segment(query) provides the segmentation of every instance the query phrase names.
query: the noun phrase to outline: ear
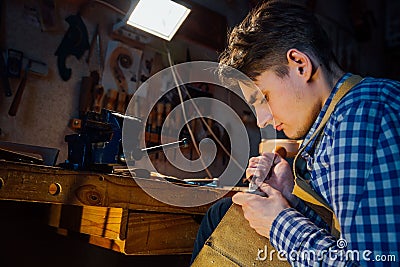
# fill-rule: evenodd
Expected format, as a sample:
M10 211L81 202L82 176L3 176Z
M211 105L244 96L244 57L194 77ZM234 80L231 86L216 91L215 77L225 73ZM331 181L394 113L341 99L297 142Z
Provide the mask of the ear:
M288 66L294 68L296 74L307 82L311 79L313 71L313 66L310 58L304 53L296 49L289 49L287 53Z

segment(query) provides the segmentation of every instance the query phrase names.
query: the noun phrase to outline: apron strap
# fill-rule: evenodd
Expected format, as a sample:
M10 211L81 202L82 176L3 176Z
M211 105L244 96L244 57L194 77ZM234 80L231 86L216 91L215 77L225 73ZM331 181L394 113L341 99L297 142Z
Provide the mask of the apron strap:
M352 88L362 80L362 77L356 75L352 75L344 81L342 85L338 89L326 111L318 127L308 141L304 144L295 157L293 164L293 171L295 179L295 183L293 193L295 195L304 201L331 226L331 233L334 237L339 238L341 229L338 219L329 204L315 191L307 180L300 176L298 174L296 170L296 162L301 155L301 154L310 143L323 132L325 126L337 104Z

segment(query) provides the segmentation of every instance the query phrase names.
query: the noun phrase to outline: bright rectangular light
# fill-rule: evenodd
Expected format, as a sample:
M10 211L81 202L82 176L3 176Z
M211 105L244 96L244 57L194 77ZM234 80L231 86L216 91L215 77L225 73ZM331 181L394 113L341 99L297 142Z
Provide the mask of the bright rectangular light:
M140 0L129 17L127 24L135 27L167 40L170 41L190 12L190 10L184 6L170 0Z

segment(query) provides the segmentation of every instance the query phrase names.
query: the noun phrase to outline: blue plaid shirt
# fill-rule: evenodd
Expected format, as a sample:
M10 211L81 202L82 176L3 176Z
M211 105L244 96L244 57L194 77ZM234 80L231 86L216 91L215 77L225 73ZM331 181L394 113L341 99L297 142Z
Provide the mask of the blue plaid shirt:
M322 137L316 147L314 155L309 155L312 143L304 151L302 155L307 162L307 167L311 175L311 184L317 193L325 199L333 209L341 224L341 238L337 240L329 234L329 228L318 215L301 201L297 207L286 209L279 214L273 223L270 234L270 241L277 250L285 252L290 263L295 266L400 266L400 117L400 83L392 80L366 78L357 85L339 102L327 123ZM346 74L338 82L306 137L305 141L309 139L318 126L326 110L338 88L351 74Z

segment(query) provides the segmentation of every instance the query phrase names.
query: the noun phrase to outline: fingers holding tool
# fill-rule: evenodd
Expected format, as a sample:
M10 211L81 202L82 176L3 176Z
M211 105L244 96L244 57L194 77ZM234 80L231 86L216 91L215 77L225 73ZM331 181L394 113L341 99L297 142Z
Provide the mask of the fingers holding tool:
M264 195L264 193L258 189L264 182L270 179L272 170L282 159L278 154L272 153L263 153L261 156L250 158L248 167L246 170L246 177L249 182L249 192Z
M256 194L252 194L244 193L240 192L235 194L232 198L234 203L241 206L243 211L244 217L248 220L251 227L256 230L256 232L265 237L269 238L269 235L272 223L279 214L281 212L285 209L290 207L289 203L281 193L268 184L265 183L260 186L259 190L265 194L265 197L262 197Z

